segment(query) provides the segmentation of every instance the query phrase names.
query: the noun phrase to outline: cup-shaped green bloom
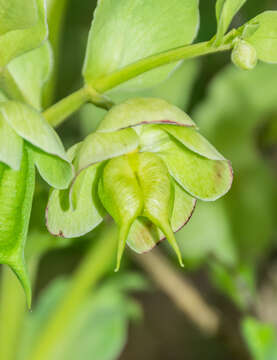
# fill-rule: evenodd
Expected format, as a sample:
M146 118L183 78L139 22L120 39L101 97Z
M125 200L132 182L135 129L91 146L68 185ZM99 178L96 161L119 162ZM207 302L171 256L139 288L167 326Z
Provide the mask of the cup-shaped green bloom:
M52 186L59 189L67 188L71 183L73 176L73 167L68 159L62 144L57 134L38 112L29 106L14 101L5 101L0 104L0 263L9 265L17 275L25 290L30 305L31 293L30 284L24 260L24 250L33 196L35 177L35 165L39 171L42 177Z
M116 269L118 269L126 242L135 252L142 253L150 250L163 239L167 238L182 264L180 252L173 234L188 222L196 205L196 200L213 201L224 195L230 188L233 176L230 164L198 131L193 121L183 111L161 99L147 98L137 98L116 106L108 112L96 132L90 135L81 143L74 146L69 152L77 173L69 192L54 190L50 197L47 210L47 226L51 233L67 237L77 237L89 232L101 222L106 211L114 218L119 228L119 243Z

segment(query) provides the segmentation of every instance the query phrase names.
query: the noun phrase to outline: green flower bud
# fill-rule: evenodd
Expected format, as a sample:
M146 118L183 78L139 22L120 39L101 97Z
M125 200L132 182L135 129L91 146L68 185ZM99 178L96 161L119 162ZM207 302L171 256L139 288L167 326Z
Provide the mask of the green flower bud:
M33 197L35 178L35 165L42 176L50 185L60 189L67 188L73 177L73 168L56 133L37 111L26 105L11 101L5 101L0 103L0 226L0 263L10 266L21 282L26 294L29 306L31 301L31 288L24 257L24 251Z
M258 61L256 49L249 43L244 40L238 40L236 43L231 56L232 61L235 65L241 69L246 70L252 70L257 64L257 59Z
M188 222L194 210L197 199L212 201L224 195L230 188L233 176L230 164L198 131L193 121L183 111L161 99L137 98L116 106L108 112L96 132L90 135L81 143L72 148L69 155L73 161L77 175L70 188L68 206L64 207L62 200L67 193L61 194L60 190L54 190L50 197L47 210L47 226L51 233L68 237L78 237L93 229L101 222L106 211L113 217L119 228L119 240L116 271L119 269L121 258L126 244L136 252L143 253L150 250L166 237L183 265L181 255L174 234Z

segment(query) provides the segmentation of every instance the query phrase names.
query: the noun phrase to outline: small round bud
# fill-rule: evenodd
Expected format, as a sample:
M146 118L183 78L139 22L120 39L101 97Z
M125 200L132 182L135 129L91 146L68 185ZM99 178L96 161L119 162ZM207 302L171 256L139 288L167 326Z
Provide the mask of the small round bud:
M238 67L241 69L246 70L251 70L256 67L257 61L257 54L256 50L252 45L247 42L243 40L238 40L232 52L231 58L233 63Z

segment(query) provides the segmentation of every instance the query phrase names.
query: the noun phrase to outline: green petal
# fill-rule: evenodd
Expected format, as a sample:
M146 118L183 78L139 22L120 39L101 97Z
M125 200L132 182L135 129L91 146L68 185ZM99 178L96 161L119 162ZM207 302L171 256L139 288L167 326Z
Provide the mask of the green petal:
M166 236L171 245L175 251L179 260L181 266L183 266L181 255L170 224L170 220L173 208L174 194L174 188L166 166L162 160L157 155L150 153L143 153L138 155L138 172L137 172L140 185L142 189L144 202L144 207L143 216L151 220L155 225L159 227Z
M12 101L9 101L0 105L0 111L9 125L13 128L15 132L33 145L50 154L55 155L66 161L68 161L63 145L57 134L53 129L46 121L39 112L24 104Z
M20 29L8 32L0 36L0 48L4 50L0 54L0 67L4 67L6 65L14 58L41 45L43 41L47 38L48 32L47 22L46 15L46 0L35 0L37 6L38 18L34 25L30 27L24 29ZM1 0L7 3L11 0ZM25 19L25 13L24 16L20 16Z
M195 126L195 123L191 120L189 116L177 107L168 103L164 100L156 98L135 98L113 107L107 114L99 125L98 131L105 132L114 131L125 128L138 126L144 124L151 124L155 123L160 124L171 124L183 126Z
M168 140L158 144L157 147L157 152L166 163L170 173L181 186L194 197L207 201L213 201L221 197L228 192L231 186L233 178L232 168L227 160L211 160L194 153L178 142L168 138Z
M159 127L164 130L168 133L173 136L184 145L189 149L194 152L209 159L216 160L225 160L225 158L219 153L215 147L208 142L195 128L183 127L171 125L160 125Z
M78 189L78 201L76 201L76 206L74 209L69 200L69 191L63 190L64 191L55 190L51 193L48 204L46 214L46 221L49 232L57 236L62 236L68 238L79 237L89 232L102 222L101 210L99 206L96 191L97 188L99 164L97 164L85 170L76 178L74 186Z
M138 60L154 54L191 43L195 37L198 30L199 18L199 7L198 0L175 0L169 4L168 0L109 0L107 1L99 1L95 12L89 36L84 67L83 72L86 82L93 86L94 80L118 70ZM124 83L120 88L131 90L135 90L156 85L165 80L176 67L176 62L148 72L130 81Z
M28 1L20 0L0 0L0 36L10 31L27 28L33 26L38 19L37 8L35 0L26 0Z
M0 162L4 163L10 167L15 170L19 170L22 157L23 141L21 137L16 134L14 130L10 127L4 119L2 115L0 115Z
M108 162L103 171L103 174L99 183L99 195L102 203L105 208L115 220L119 227L119 241L116 271L118 271L125 246L126 240L131 226L135 219L141 214L143 206L142 194L133 168L134 165L131 158L125 155L113 159Z
M4 72L4 77L1 83L3 90L8 94L10 85L9 81L14 81L18 89L20 90L22 99L19 99L37 109L37 110L41 110L42 106L42 99L43 87L51 73L53 65L53 56L51 47L49 41L47 41L41 46L18 57L9 63L7 67L7 71L11 78L9 76L5 77L5 69Z
M117 131L110 133L93 133L86 138L82 145L80 149L76 160L78 172L87 167L95 163L99 162L131 152L137 149L139 141L138 137L133 129L125 129L123 130Z
M73 178L74 174L73 166L69 163L62 159L58 157L44 152L30 145L28 147L32 148L33 156L35 164L42 178L51 186L57 189L64 189L68 188Z
M0 263L9 265L18 277L25 291L29 307L31 303L31 287L24 258L24 251L30 216L34 188L35 176L34 165L29 153L25 149L21 163L21 167L19 171L15 171L0 163L2 170L0 176Z

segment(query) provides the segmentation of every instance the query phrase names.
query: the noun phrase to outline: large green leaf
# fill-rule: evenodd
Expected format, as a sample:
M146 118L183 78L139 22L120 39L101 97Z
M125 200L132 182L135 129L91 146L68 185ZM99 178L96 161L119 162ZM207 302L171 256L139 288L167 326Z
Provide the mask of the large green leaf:
M69 191L65 191L53 190L50 196L46 213L46 217L47 227L50 233L59 236L63 236L67 238L78 237L83 235L89 232L102 222L101 208L99 206L96 192L98 179L99 164L97 164L89 167L80 174L75 180L73 189L77 192L78 196L73 205L69 198Z
M135 127L139 125L156 123L159 124L171 124L183 126L195 126L194 122L190 118L189 116L176 106L170 104L164 100L156 98L134 98L127 101L112 108L103 119L98 128L98 131L105 132L114 131L129 127Z
M172 181L165 164L157 155L150 153L143 153L138 155L138 169L137 171L139 183L142 189L144 205L143 216L151 220L154 224L160 228L167 238L172 247L176 253L180 264L183 266L180 250L174 236L170 223L173 208L174 196L174 189Z
M0 162L2 162L9 166L15 170L19 170L22 156L23 142L22 138L16 134L16 132L9 126L1 114L0 116Z
M258 58L263 61L270 63L277 63L277 11L268 11L259 15L250 21L249 24L259 24L258 28L252 36L246 40L253 45L257 52Z
M38 19L35 24L35 25L28 28L10 31L0 36L0 49L2 49L0 55L0 66L3 67L9 63L12 59L20 55L37 47L46 39L48 32L47 24L46 19L46 5L45 0L36 0L38 15Z
M248 0L217 0L216 5L217 28L217 32L215 42L216 45L220 45L224 35L228 29L229 25L230 25L233 18L240 9L245 3Z
M115 71L140 59L162 51L191 43L196 35L199 21L198 0L171 0L170 7L167 0L116 0L98 1L98 4L89 36L86 57L83 72L86 82L93 86L94 80ZM176 64L172 64L152 71L124 84L123 88L134 89L145 87L153 86L167 78L176 66Z
M8 67L3 72L0 81L3 88L9 95L10 87L14 85L9 82L13 80L15 84L20 92L21 99L20 99L39 110L42 108L42 94L43 86L49 77L53 66L52 51L49 42L46 42L40 47L18 57L9 63Z
M27 28L33 26L38 19L36 0L0 0L0 36L10 31Z
M142 193L135 174L133 167L136 167L136 160L123 154L123 156L115 158L109 161L105 167L99 183L99 195L103 205L110 214L115 220L119 227L119 240L116 270L119 270L121 258L125 247L127 237L131 226L135 219L142 213L143 207L143 200Z
M34 165L29 152L25 148L21 163L21 167L19 171L12 170L5 165L1 164L0 183L0 263L9 265L18 277L25 291L29 307L31 302L31 287L25 263L24 254L25 243L27 234L33 196L35 176Z
M133 129L125 129L109 133L105 133L95 132L88 136L83 143L79 151L76 159L77 167L78 172L87 167L95 163L103 161L118 156L131 152L137 149L139 141L138 137Z
M33 145L50 154L55 155L66 161L68 161L63 145L57 134L53 129L46 121L39 112L24 104L12 101L8 101L0 105L0 112L8 123L18 135L22 137Z

